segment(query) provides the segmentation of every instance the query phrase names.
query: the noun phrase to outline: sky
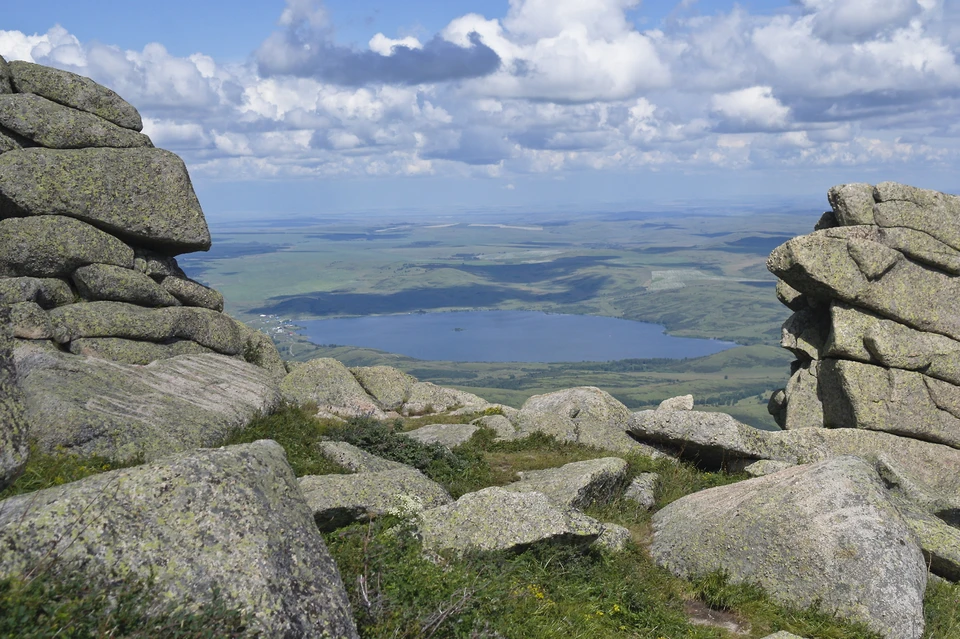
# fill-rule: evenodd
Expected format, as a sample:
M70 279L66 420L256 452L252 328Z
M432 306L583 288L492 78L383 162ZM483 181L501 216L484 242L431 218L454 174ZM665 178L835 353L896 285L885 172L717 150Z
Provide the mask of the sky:
M36 0L5 5L0 22L0 56L58 67L92 77L135 104L154 143L184 157L208 218L286 217L379 211L467 214L471 211L640 209L665 203L718 202L779 206L791 201L824 208L826 188L838 183L894 181L960 193L960 0L663 0L173 0L118 3L111 0Z

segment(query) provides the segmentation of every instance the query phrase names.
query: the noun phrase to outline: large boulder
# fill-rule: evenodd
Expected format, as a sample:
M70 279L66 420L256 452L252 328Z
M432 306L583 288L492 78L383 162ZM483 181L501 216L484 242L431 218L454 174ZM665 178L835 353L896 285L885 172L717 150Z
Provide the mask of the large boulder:
M862 622L889 639L920 639L924 631L923 599L927 578L926 565L915 535L888 498L878 474L860 458L842 457L806 466L798 466L771 475L688 495L660 510L653 518L654 538L650 552L657 563L679 576L690 577L723 570L733 582L757 583L774 599L792 606L808 606L817 602L842 617Z
M814 360L803 363L798 367L791 377L784 391L785 410L783 411L782 428L789 430L801 428L818 428L824 426L824 414L821 396L819 389L819 378L821 362Z
M50 278L18 277L0 277L0 305L24 302L33 302L46 309L75 302L76 296L68 283L62 279Z
M453 410L464 409L471 411L478 411L490 406L490 403L474 394L455 389L443 387L427 382L416 382L410 388L408 396L400 410L405 415L419 415L448 412Z
M134 254L132 249L115 237L81 221L67 217L50 215L41 217L13 218L0 220L0 275L54 278L68 275L78 268L93 263L102 263L128 268L133 266ZM10 154L5 154L0 157L1 161Z
M254 364L268 371L280 381L288 374L284 362L273 341L267 334L251 328L239 321L235 322L241 341L241 350L244 360Z
M322 531L331 531L357 521L365 521L373 517L385 514L410 515L432 508L451 503L453 499L441 486L412 467L392 470L341 475L337 474L304 476L299 479L300 485L318 528Z
M0 126L47 148L60 149L73 149L95 147L127 148L152 147L152 143L146 135L118 126L95 115L65 106L33 94L20 93L9 95L0 95Z
M618 452L628 452L632 451L653 452L627 435L627 428L631 413L626 407L607 392L595 387L578 387L530 397L522 406L517 418L519 435L524 436L539 432L556 437L559 441L570 441Z
M22 394L16 383L16 375L13 356L13 338L9 322L9 308L0 304L0 491L20 475L28 458L29 450L27 442L27 426Z
M481 427L471 424L431 424L404 433L404 435L425 444L439 444L447 448L451 449L463 444L470 440Z
M125 302L147 307L180 306L180 301L148 276L135 270L104 264L91 264L79 268L72 274L72 279L83 299L91 301L97 300Z
M134 366L64 353L22 344L15 350L18 380L24 394L29 435L47 452L63 449L86 456L99 455L119 460L152 459L174 452L198 447L219 445L254 418L277 408L280 398L275 383L268 373L253 365L221 355L181 356L154 362L146 366Z
M559 504L569 508L582 509L598 504L606 504L620 496L625 487L628 467L625 460L614 457L603 458L570 463L561 467L521 472L519 481L506 485L504 489L519 492L538 492L547 496Z
M89 78L66 71L23 61L15 61L9 64L9 70L16 92L37 94L60 104L94 114L119 126L137 131L142 130L142 120L136 109L113 91L97 83Z
M13 92L11 73L8 63L1 55L0 58L0 94L8 94Z
M173 153L160 149L112 149L106 148L67 150L32 148L0 154L0 214L37 216L60 215L77 218L141 245L156 248L167 255L209 249L212 239L183 161Z
M349 370L368 394L375 399L381 408L386 411L392 411L399 410L408 399L413 386L418 380L414 377L395 368L387 366L371 366L369 367L354 367Z
M224 298L219 292L188 279L174 276L167 276L162 280L161 285L163 289L185 305L201 307L223 312L224 304Z
M410 466L374 455L346 442L336 441L322 441L317 444L317 449L326 457L343 468L355 473L375 473L392 470L413 469Z
M196 610L208 602L217 588L226 604L251 614L251 631L264 636L357 638L348 600L335 564L319 533L281 446L264 439L255 443L210 450L197 450L168 457L140 466L96 475L65 485L8 499L0 506L0 577L19 575L55 557L60 571L76 570L93 583L129 575L147 582L157 601Z
M315 403L322 414L346 418L361 416L370 416L382 420L385 416L378 406L343 364L333 358L317 358L297 367L282 380L280 387L284 400L296 405Z
M448 550L459 552L475 549L484 550L522 550L536 543L548 542L586 545L595 541L604 530L601 523L575 510L561 506L543 494L534 492L519 493L491 486L474 493L467 493L454 503L421 512L418 522L418 533L426 549L435 551Z

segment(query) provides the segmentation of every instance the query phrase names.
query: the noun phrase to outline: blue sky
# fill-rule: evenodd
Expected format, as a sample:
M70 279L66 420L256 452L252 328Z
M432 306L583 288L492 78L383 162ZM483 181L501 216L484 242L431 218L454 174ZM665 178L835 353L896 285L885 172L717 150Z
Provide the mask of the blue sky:
M960 101L960 0L792 0L645 2L634 0L331 0L114 2L35 0L4 8L0 31L0 55L70 69L109 85L139 108L153 141L184 156L209 217L322 214L374 210L453 212L481 209L634 208L670 201L804 202L823 207L826 187L842 182L895 180L953 192L960 190Z

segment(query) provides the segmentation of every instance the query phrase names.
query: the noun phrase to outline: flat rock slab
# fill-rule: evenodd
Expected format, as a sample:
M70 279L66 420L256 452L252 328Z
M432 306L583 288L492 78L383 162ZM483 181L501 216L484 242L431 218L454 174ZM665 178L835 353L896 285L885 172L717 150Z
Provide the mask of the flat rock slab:
M608 503L620 496L625 486L628 467L627 462L622 459L614 457L603 458L570 463L558 468L554 468L522 472L520 481L505 485L504 489L519 492L538 492L546 495L562 506L583 510L591 505Z
M427 382L417 382L410 387L408 396L400 410L403 415L419 415L441 413L453 410L467 408L473 410L482 410L491 405L487 401L474 394L455 389L443 387Z
M180 306L181 302L148 276L135 270L104 264L91 264L78 268L72 275L72 279L81 297L88 301L99 300L125 302L147 307Z
M259 415L268 413L279 405L280 397L273 379L262 369L239 360L219 355L182 356L154 362L146 366L134 366L22 345L15 350L18 382L24 393L29 434L46 453L62 448L84 456L97 455L120 460L130 460L141 456L148 460L170 453L198 447L220 445L233 433Z
M679 576L688 577L724 570L732 581L757 583L774 599L785 604L806 607L817 601L841 617L863 622L883 636L900 639L920 639L924 631L923 599L927 576L925 561L911 529L888 499L881 479L869 465L855 457L841 457L730 485L694 493L668 505L653 517L654 539L650 552L656 562Z
M452 498L442 487L415 469L403 468L392 470L341 475L304 476L299 479L300 485L318 528L325 533L358 521L364 521L383 514L410 515L453 502Z
M13 337L9 320L9 308L0 306L0 489L4 488L19 476L29 456L29 449L27 439L27 424L22 393L16 383L16 374L13 356Z
M348 601L336 566L321 538L282 448L273 441L263 440L251 444L186 452L132 468L103 473L65 485L8 499L0 507L0 577L18 575L56 555L60 563L80 571L92 582L130 574L149 583L158 601L181 604L192 611L209 602L213 588L218 587L226 605L252 614L252 631L269 637L358 637Z
M326 457L342 467L356 473L374 473L392 470L414 469L410 466L374 455L346 442L334 441L324 441L317 444L318 450Z
M603 525L578 511L560 506L542 493L519 493L491 486L475 493L468 493L452 504L424 511L418 520L418 530L425 549L436 551L497 550L522 550L536 543L553 542L585 545L593 542L603 533Z
M142 130L142 120L137 110L112 90L88 78L71 72L24 61L14 61L8 65L13 85L17 92L36 94L58 103L94 114L119 126L137 131Z
M156 361L184 355L215 354L213 350L189 340L173 340L162 344L118 338L96 337L74 339L69 344L69 350L72 354L109 360L125 364L146 365Z
M0 213L35 216L60 215L77 218L125 239L160 250L169 255L210 249L210 233L183 161L173 153L160 149L95 149L61 150L32 148L0 154Z
M133 267L134 253L132 249L114 236L81 221L67 217L49 215L41 217L25 218L16 217L0 220L0 274L41 278L56 278L69 275L78 268L93 263L108 264L128 268ZM0 208L2 208L2 195L0 195Z
M368 416L378 419L384 419L385 415L374 400L365 391L346 366L333 358L317 358L297 367L284 378L279 387L285 400L296 405L315 403L318 407L320 413L345 418Z
M432 424L402 433L406 436L425 444L439 444L451 449L465 443L481 428L472 424Z
M553 436L562 441L570 441L618 452L642 451L649 454L660 455L656 451L635 441L626 433L631 413L624 405L608 393L596 387L578 387L530 397L523 405L517 417L519 436L526 436L538 431Z
M119 126L90 113L65 106L34 94L20 93L11 95L0 95L0 125L46 148L59 149L73 149L97 147L126 148L154 147L149 138L141 133Z
M215 290L188 279L172 276L167 276L162 280L161 287L184 305L202 307L217 311L223 311L224 301L222 294Z

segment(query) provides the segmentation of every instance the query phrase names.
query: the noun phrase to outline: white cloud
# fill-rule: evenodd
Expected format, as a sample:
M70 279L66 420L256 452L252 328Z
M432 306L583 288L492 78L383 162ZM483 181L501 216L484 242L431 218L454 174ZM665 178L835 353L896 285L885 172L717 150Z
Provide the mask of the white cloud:
M368 45L371 50L384 56L391 56L394 52L394 48L400 46L412 49L422 49L423 45L417 38L410 36L400 39L391 39L385 36L381 33L377 33L369 42Z
M774 97L772 88L768 86L756 86L723 94L714 95L711 101L713 109L728 119L736 122L747 127L755 127L768 130L781 129L789 123L790 110Z

